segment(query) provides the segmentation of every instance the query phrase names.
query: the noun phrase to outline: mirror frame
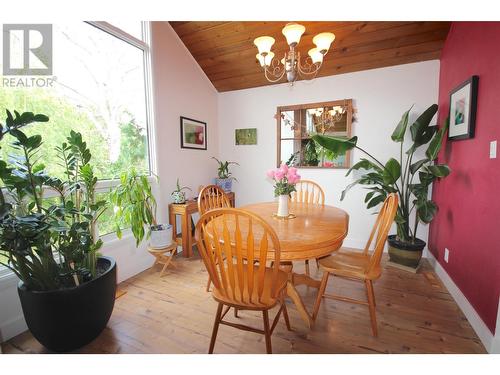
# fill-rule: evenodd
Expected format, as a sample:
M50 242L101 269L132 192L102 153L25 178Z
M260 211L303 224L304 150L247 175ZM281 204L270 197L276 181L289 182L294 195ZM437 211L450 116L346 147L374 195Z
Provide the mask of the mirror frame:
M277 155L276 153L277 160L276 164L278 168L281 163L281 113L285 111L294 111L314 108L336 106L347 106L347 116L346 120L347 136L348 138L352 137L353 107L353 99L344 99L340 100L322 102L310 103L294 105L282 106L277 107L276 117L277 125ZM346 159L345 166L334 166L330 167L320 166L297 166L297 168L304 169L349 169L351 166L351 150L346 152L345 161Z

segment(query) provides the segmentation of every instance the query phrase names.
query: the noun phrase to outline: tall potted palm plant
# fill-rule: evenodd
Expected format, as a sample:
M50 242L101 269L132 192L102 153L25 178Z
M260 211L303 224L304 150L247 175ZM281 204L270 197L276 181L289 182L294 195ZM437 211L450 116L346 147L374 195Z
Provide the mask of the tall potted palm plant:
M314 135L313 139L326 149L336 153L341 153L354 148L367 155L349 169L346 176L354 170L362 170L367 171L345 188L341 196L342 201L347 191L357 185L365 185L368 192L364 198L368 208L372 208L383 202L389 193L397 193L399 197L399 206L395 220L397 228L397 233L388 237L390 261L417 269L426 243L417 237L417 230L420 223L431 223L439 207L429 197L429 188L434 181L449 175L450 169L447 165L435 163L448 127L448 121L439 129L435 126L429 126L438 108L437 104L433 104L422 113L409 128L412 142L411 146L405 152L404 147L404 139L407 132L410 109L404 113L400 121L391 135L391 140L400 144L399 160L392 158L383 163L358 145L357 136L349 139L332 137L321 135ZM414 160L416 151L426 144L425 157L419 160Z
M39 155L43 138L39 135L28 136L22 129L27 125L50 120L43 114L8 112L5 124L0 124L0 141L10 139L13 150L7 161L0 159L0 180L3 186L0 190L0 256L0 264L8 268L19 277L18 293L26 322L34 337L49 349L56 351L69 351L84 345L94 339L105 327L113 310L116 287L116 265L114 259L99 256L98 251L103 244L96 234L96 221L105 210L106 202L96 200L95 189L97 181L90 163L91 153L80 134L72 131L63 144L57 150L65 172L63 178L49 176L40 160ZM42 193L52 189L58 201L46 204Z

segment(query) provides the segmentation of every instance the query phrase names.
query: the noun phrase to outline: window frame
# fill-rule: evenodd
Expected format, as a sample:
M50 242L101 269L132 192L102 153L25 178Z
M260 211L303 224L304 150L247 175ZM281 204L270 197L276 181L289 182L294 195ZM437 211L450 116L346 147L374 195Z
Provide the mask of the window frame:
M143 51L144 84L145 94L147 140L148 144L149 173L148 178L149 182L153 184L157 182L156 176L158 175L157 170L156 147L156 133L153 90L152 69L152 50L151 45L152 39L151 22L147 21L141 21L142 27L143 41L129 34L125 31L107 22L101 21L84 21L84 22L125 42ZM104 193L109 192L110 188L118 185L121 180L117 179L105 179L97 181L95 193ZM105 244L114 241L117 237L114 231L100 237ZM44 188L43 195L46 198L54 197L58 195L49 188ZM0 279L12 273L7 267L0 267ZM131 230L127 229L122 232L125 239L131 235Z

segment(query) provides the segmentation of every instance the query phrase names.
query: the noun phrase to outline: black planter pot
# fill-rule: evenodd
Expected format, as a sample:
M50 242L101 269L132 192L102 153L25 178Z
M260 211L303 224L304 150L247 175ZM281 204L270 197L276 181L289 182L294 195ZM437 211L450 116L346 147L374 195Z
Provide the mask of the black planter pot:
M99 267L107 270L95 279L77 287L67 289L51 291L28 291L21 281L18 286L18 291L25 319L29 329L35 338L49 350L57 352L67 352L81 347L90 342L100 334L107 324L114 307L116 287L116 263L114 259L107 257L100 257L97 262Z
M388 248L390 261L395 263L414 268L416 269L418 266L422 257L422 253L425 246L426 242L417 238L414 243L403 242L396 239L397 235L389 235L387 241L389 246Z

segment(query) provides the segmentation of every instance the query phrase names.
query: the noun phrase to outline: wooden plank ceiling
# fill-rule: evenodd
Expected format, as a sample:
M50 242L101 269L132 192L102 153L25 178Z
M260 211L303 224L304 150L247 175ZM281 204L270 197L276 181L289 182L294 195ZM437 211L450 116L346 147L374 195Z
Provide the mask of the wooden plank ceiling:
M450 27L450 22L297 22L305 26L306 30L298 46L302 56L307 55L308 50L314 47L312 39L317 33L329 31L335 33L336 39L325 58L318 76L325 76L429 60L438 59ZM257 51L253 41L256 37L266 35L274 37L276 41L272 49L280 60L289 48L281 30L287 22L191 22L177 21L170 24L219 92L269 85L255 56Z

